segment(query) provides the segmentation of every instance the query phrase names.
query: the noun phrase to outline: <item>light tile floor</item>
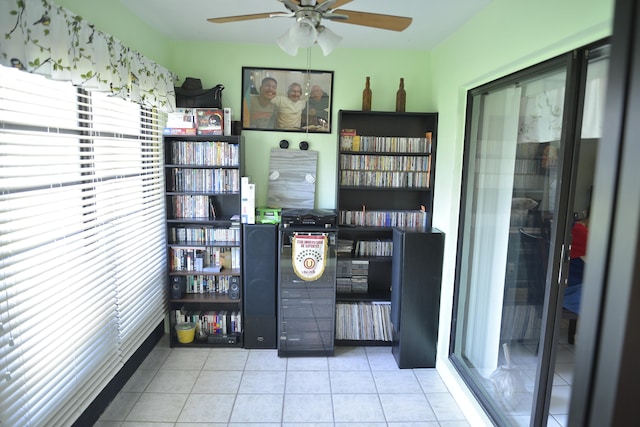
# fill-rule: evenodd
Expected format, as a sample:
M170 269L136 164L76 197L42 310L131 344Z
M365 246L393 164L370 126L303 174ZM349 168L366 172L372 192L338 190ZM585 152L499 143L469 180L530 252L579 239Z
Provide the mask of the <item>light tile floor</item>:
M363 427L391 426L396 427L469 427L467 421L435 369L399 369L389 347L336 347L334 357L311 357L279 358L276 350L256 350L221 348L170 348L166 335L149 355L96 423L95 427L211 427L234 426L264 427L279 426L326 427L330 426Z

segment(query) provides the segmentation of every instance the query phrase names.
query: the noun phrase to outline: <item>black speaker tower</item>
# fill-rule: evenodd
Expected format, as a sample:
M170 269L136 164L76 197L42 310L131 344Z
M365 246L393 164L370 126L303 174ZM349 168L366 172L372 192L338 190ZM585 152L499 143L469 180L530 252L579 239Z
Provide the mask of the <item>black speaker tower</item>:
M244 348L267 349L277 349L277 315L276 306L277 284L277 224L243 224L243 243L242 272L244 288L242 294L243 302Z

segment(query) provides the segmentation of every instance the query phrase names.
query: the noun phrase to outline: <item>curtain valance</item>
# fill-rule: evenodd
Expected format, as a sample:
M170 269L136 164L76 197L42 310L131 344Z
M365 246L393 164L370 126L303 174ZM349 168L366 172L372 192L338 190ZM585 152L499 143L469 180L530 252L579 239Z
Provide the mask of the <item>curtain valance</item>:
M7 0L0 2L0 27L3 33L0 45L0 64L23 69L28 72L40 74L56 80L69 81L86 89L109 92L115 96L165 111L172 111L175 107L174 83L176 76L166 69L126 46L112 36L95 29L93 25L67 10L46 0Z

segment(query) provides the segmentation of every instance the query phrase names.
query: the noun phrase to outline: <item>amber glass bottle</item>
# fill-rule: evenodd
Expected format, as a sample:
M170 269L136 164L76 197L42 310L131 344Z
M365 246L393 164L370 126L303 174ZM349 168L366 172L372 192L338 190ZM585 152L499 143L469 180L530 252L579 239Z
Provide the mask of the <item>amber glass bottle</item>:
M372 92L370 88L370 77L367 76L366 79L365 88L363 91L362 106L362 110L365 111L371 111L371 106Z
M400 81L399 88L396 95L396 112L405 112L406 97L406 93L404 87L404 79L400 77Z

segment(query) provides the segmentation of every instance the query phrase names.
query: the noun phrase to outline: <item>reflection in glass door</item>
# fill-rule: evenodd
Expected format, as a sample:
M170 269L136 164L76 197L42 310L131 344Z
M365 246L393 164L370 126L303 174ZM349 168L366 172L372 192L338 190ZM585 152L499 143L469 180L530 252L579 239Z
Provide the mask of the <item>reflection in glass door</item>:
M550 364L554 367L549 371L551 391L548 414L561 426L567 425L572 389L575 358L575 341L576 329L580 314L580 307L585 260L588 259L586 250L593 185L598 147L602 133L604 108L609 64L609 45L604 45L588 51L588 58L584 91L583 104L577 107L582 117L582 124L576 123L581 131L577 133L571 159L569 202L565 241L571 244L563 271L565 272L562 287L564 296L560 296L558 312L561 318L556 324L553 340L555 357Z
M560 330L559 321L563 321L562 304L566 273L563 250L571 238L570 230L574 209L583 210L576 186L584 185L576 178L580 145L580 114L575 113L584 107L584 116L599 112L577 104L593 95L577 96L585 85L577 84L584 74L571 53L470 91L467 114L461 216L456 276L456 292L450 358L480 402L498 425L545 425L549 411L549 402L557 404L551 396ZM592 60L587 71L587 90L590 77L599 76L601 85L606 83L606 73L595 73ZM599 128L599 122L593 117L586 126Z
M557 194L562 174L559 159L567 69L567 59L547 64L542 71L492 88L484 88L471 96L471 106L466 149L460 248L458 260L458 294L452 358L493 417L503 425L528 425L535 399L539 345L546 324L543 317L545 297L550 291L545 287L552 229L557 218Z

